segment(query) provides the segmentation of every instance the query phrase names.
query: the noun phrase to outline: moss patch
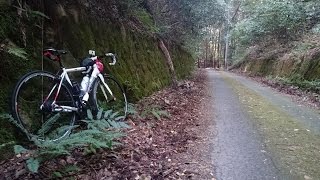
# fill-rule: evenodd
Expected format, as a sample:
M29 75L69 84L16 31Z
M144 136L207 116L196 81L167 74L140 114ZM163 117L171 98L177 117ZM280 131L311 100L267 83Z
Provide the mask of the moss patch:
M304 79L311 81L318 80L320 75L320 48L314 45L305 46L304 42L300 42L294 47L285 47L284 50L278 51L273 50L275 47L263 47L264 51L260 51L259 48L253 48L248 51L248 54L255 54L250 56L246 56L241 60L245 63L240 63L234 66L234 68L238 68L242 70L249 70L249 73L253 75L265 76L269 76L269 75L282 77L289 78L298 74L303 76ZM302 49L297 50L297 47Z
M320 142L319 140L320 136L313 133L305 128L304 125L298 122L291 116L275 106L270 102L255 92L247 88L240 83L224 75L225 80L230 84L235 92L239 95L239 99L249 113L260 132L263 136L268 149L273 153L276 164L284 169L283 174L295 177L302 180L305 176L307 176L317 180L320 176Z

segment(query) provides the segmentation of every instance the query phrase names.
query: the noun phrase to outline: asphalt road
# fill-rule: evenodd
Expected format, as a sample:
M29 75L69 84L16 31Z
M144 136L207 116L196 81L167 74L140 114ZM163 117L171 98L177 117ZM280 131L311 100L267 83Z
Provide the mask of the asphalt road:
M292 99L287 96L284 96L283 94L276 92L272 89L268 87L262 85L256 82L246 78L242 76L240 76L230 73L226 73L224 74L240 82L248 88L254 91L266 99L271 102L285 112L291 115L299 122L305 125L305 127L312 131L312 132L316 134L320 134L320 118L319 111L317 110L311 109L308 107L298 104L297 103L292 101Z
M214 146L213 159L215 167L216 177L219 180L230 180L237 179L241 180L260 179L279 179L279 173L272 160L268 154L261 139L255 130L254 126L250 120L248 114L242 109L236 94L232 90L230 86L224 81L220 73L216 71L208 70L208 75L213 97L216 117L215 116L216 126L216 135L214 141Z
M215 115L214 120L216 125L214 130L215 134L213 141L214 146L212 155L215 168L215 175L218 180L247 180L292 179L296 177L304 177L301 179L306 179L311 178L306 175L308 171L307 163L295 167L295 166L284 169L281 163L287 164L294 163L294 160L290 161L295 154L290 154L291 157L287 158L287 162L281 162L279 157L283 156L286 152L278 156L270 149L266 143L270 140L262 134L257 125L257 121L254 121L250 111L241 103L237 94L230 83L226 81L226 77L235 81L245 88L249 89L257 94L280 110L295 118L293 119L304 126L313 137L320 133L320 117L318 112L291 101L290 98L258 83L249 79L230 73L211 70L207 70L211 95L213 99L214 105L213 104ZM295 170L294 168L298 169L297 172L300 176L291 176L291 171ZM314 145L317 152L319 147ZM302 144L298 147L303 150ZM287 149L287 146L279 148ZM301 159L305 158L303 153L302 155ZM312 155L306 154L307 157ZM297 152L297 156L301 155Z

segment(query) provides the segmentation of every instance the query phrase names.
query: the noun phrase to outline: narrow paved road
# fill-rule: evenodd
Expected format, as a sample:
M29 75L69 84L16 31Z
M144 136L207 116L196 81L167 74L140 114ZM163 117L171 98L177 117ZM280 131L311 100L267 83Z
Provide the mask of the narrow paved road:
M318 136L320 126L319 113L297 104L293 102L287 97L280 94L271 89L249 79L229 73L211 70L207 70L211 95L214 100L214 105L216 127L215 128L216 136L214 137L213 162L215 166L215 174L218 180L234 180L291 179L306 179L310 178L314 179L318 179L317 168L314 164L308 162L310 158L315 158L317 162L320 157L314 153L320 154L320 143L312 143ZM306 142L301 144L297 143L300 137L306 138ZM313 152L309 154L303 152L309 150ZM251 101L244 103L247 99L251 99ZM305 129L302 134L300 129ZM284 129L276 129L281 126ZM310 144L314 145L309 149Z

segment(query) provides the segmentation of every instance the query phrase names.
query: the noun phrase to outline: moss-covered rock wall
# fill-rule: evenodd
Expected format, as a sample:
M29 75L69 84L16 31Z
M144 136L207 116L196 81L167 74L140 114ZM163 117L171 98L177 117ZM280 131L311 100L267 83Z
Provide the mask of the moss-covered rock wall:
M112 13L121 13L114 10L114 5L115 1L78 1L74 2L62 1L52 1L48 0L40 1L34 0L23 6L27 11L21 11L19 17L17 8L11 6L5 1L0 2L1 25L0 32L0 57L1 61L0 70L0 114L9 112L10 96L15 84L22 75L29 71L37 69L42 69L56 73L59 67L56 63L47 61L42 59L42 48L47 47L54 47L58 49L66 49L69 53L64 57L63 61L66 67L75 67L79 65L79 60L87 55L89 49L94 49L99 54L110 52L116 53L118 61L116 65L111 67L107 66L106 71L117 77L124 85L131 103L162 88L169 85L171 81L164 57L158 46L156 39L140 31L134 30L134 24L116 18L120 15L112 15ZM185 78L190 74L194 66L194 61L189 53L173 43L167 43L170 44L169 49L173 57L173 62L176 69L178 78ZM0 120L2 125L0 128L0 144L16 140L13 135L15 130L10 124L3 120ZM27 59L20 58L13 54L8 53L7 49L10 45L24 48L27 53ZM107 65L107 59L104 64Z
M297 77L310 81L320 80L320 48L310 48L312 49L307 49L302 52L297 52L293 49L287 49L284 51L279 50L264 52L256 53L260 51L256 49L252 49L253 52L249 52L242 62L234 66L234 68L237 68L244 72L250 73L252 75L265 76L269 76L290 78ZM252 56L253 53L256 56Z

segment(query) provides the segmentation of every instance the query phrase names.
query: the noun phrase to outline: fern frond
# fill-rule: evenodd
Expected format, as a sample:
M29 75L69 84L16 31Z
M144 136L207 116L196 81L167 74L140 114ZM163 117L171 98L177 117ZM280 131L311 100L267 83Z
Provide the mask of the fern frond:
M99 109L98 113L97 114L97 119L102 119L103 109Z
M134 107L134 105L130 103L128 105L128 112L127 110L128 114L135 115L138 113Z
M53 124L57 121L60 116L60 113L57 113L43 124L42 123L42 127L38 130L37 135L45 134L46 133L51 129Z
M7 52L10 54L15 56L26 60L28 59L27 57L27 53L23 48L15 47L10 47L9 45Z
M156 112L154 108L151 112L157 119L157 120L161 120L161 118L159 114L158 115L157 110Z
M19 123L9 114L0 114L0 118L2 119L6 119L13 124L18 128L29 137L30 135L28 131Z
M58 141L40 141L38 135L30 135L31 139L35 144L38 148L33 152L33 156L28 159L27 165L30 171L36 171L40 162L57 157L63 155L70 155L72 151L76 148L81 148L85 150L85 152L91 153L95 153L96 149L105 148L111 148L116 145L121 144L114 140L123 136L126 134L119 132L118 129L130 127L125 123L116 121L118 113L114 113L111 111L102 112L101 109L98 113L97 118L102 118L97 120L93 120L93 117L90 111L88 111L89 119L81 121L87 124L87 129L76 132ZM39 131L38 129L38 134L44 134L48 132L48 131L55 122L59 115L56 115L48 120L46 123L45 122ZM50 135L60 134L68 130L76 128L77 126L69 127L71 126L64 126L54 130ZM9 115L1 116L0 114L0 118L3 117L7 118L11 121L17 126L26 131L26 130ZM19 152L25 151L29 151L21 146L17 146L16 151Z
M109 119L110 116L112 112L112 110L109 110L105 111L104 115L104 119Z
M39 11L37 11L29 10L30 13L34 15L42 17L48 19L50 19L48 16L43 13Z
M112 113L109 117L109 119L113 119L120 113L118 112L114 112L116 113Z

